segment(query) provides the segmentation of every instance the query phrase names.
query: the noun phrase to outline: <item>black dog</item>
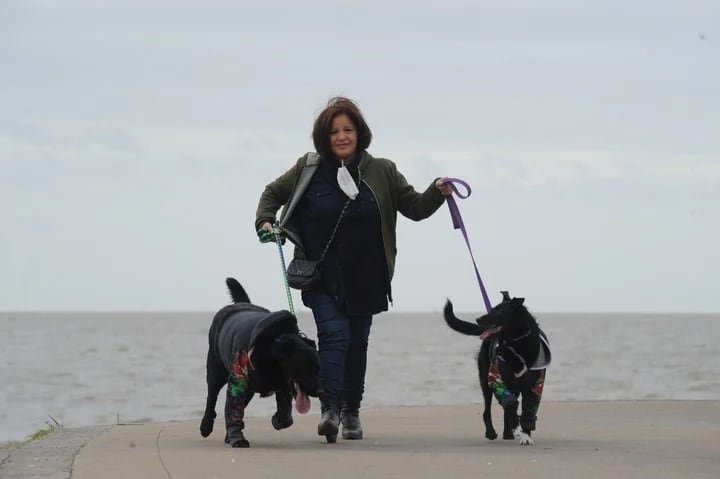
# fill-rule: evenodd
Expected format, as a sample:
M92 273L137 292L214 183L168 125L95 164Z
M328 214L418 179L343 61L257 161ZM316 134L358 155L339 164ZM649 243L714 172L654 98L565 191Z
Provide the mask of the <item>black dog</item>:
M507 292L503 292L503 301L494 307L491 312L476 319L476 324L461 320L454 315L452 303L448 300L444 309L444 319L452 329L466 335L479 336L483 341L477 357L479 378L485 404L483 418L486 429L485 437L491 440L498 438L492 423L491 412L492 397L494 394L504 411L504 422L503 439L520 438L520 444L534 444L530 434L535 429L538 410L544 384L546 367L550 364L551 356L549 344L546 336L532 315L523 304L524 298L511 298ZM518 400L521 395L522 412L518 419Z
M296 399L296 406L300 412L307 412L310 405L309 396L317 397L321 391L319 375L319 358L315 343L299 332L296 316L285 310L273 312L252 303L242 286L233 278L227 278L226 283L234 304L226 306L217 312L209 329L209 346L207 358L207 382L208 388L206 408L200 426L201 435L206 438L213 430L217 397L223 386L228 384L225 409L226 434L225 441L235 447L250 447L244 436L244 410L255 393L265 397L275 393L277 409L270 422L277 431L293 425L292 410L292 398Z

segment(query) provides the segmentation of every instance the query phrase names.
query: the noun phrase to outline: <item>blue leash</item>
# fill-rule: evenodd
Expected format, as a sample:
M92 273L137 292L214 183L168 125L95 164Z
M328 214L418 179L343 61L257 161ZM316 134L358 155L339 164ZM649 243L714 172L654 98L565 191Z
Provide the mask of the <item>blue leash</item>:
M295 315L291 292L289 287L288 282L285 259L282 247L282 242L279 234L280 232L279 226L277 222L273 226L273 234L276 242L278 246L283 276L289 307L290 312Z

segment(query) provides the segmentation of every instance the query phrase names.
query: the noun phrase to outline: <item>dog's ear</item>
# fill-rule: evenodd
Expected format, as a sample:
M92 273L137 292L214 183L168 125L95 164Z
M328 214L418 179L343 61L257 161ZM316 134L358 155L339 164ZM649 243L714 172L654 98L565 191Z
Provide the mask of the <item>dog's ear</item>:
M295 346L294 342L290 339L286 337L277 337L272 343L271 350L273 356L283 359L290 358L293 354L295 350Z
M317 350L317 346L315 342L309 338L305 337L302 337L303 341L311 348L314 350Z
M517 304L519 305L523 305L524 301L525 298L514 298L513 297L512 302Z
M501 293L503 297L503 302L507 302L511 301L511 299L508 291L501 291Z
M307 337L304 333L300 331L298 334L304 343L313 349L317 351L317 346L315 342L311 339Z

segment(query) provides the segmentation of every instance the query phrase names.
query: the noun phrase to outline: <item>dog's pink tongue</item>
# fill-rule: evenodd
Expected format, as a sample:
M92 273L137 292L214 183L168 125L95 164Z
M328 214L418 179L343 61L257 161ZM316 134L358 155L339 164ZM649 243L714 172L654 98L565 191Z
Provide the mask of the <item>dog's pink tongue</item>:
M297 394L295 398L295 405L297 412L301 414L305 414L309 412L311 404L309 397L298 389Z

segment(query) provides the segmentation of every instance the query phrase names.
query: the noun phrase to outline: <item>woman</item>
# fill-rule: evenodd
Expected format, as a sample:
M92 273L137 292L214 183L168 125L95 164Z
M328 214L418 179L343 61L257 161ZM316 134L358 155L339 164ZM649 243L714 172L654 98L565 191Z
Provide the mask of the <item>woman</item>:
M294 258L316 260L323 258L320 284L302 292L303 303L312 310L318 333L321 383L321 417L317 434L326 436L327 442L335 442L341 421L343 439L362 439L363 433L359 416L366 370L368 341L373 315L388 310L388 301L392 302L391 283L395 266L397 212L415 221L427 218L437 210L453 190L440 179L435 179L423 193L416 192L390 160L372 157L366 150L371 142L372 134L356 104L343 96L331 99L314 123L312 137L317 152L304 155L288 170L263 190L256 213L255 227L262 243L273 241L272 225L281 206L285 204L280 219L280 232L295 244Z

